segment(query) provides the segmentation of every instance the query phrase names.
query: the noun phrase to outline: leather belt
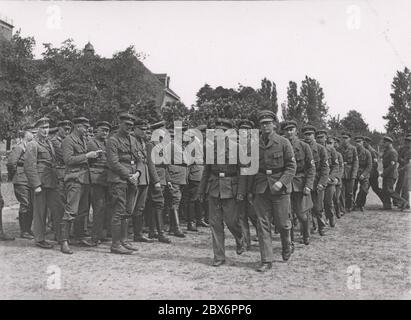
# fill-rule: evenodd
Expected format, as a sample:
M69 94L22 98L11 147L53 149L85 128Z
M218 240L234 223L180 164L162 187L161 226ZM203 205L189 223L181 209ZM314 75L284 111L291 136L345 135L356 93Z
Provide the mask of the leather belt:
M259 169L259 172L263 174L269 175L281 172L285 171L284 170L284 168L277 168L275 169Z
M222 178L227 177L233 177L237 176L237 172L233 173L219 172L212 172L214 171L210 172L215 176Z

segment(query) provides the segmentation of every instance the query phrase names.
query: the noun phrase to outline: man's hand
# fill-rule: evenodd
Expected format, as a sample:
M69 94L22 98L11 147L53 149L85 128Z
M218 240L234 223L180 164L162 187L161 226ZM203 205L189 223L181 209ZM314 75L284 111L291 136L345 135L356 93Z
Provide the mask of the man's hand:
M317 186L317 190L319 191L323 191L324 190L324 186L322 184L318 184Z
M99 155L100 154L96 151L91 151L87 153L86 156L89 160L90 158L93 159L97 158Z
M160 182L158 182L154 184L154 188L161 188L161 186Z
M171 182L167 182L167 184L168 188L173 189L174 189L173 184Z
M304 187L303 192L304 195L308 195L311 194L311 189L307 187Z
M283 185L281 181L276 181L278 182L275 182L274 186L274 190L278 192L282 189Z
M359 180L361 180L365 179L364 175L361 174L359 178Z
M244 200L244 195L239 193L239 194L236 195L236 199L235 200L239 202Z
M251 193L247 193L247 199L250 204L253 205L254 195Z
M35 193L39 193L43 190L42 189L41 187L37 187L34 191Z

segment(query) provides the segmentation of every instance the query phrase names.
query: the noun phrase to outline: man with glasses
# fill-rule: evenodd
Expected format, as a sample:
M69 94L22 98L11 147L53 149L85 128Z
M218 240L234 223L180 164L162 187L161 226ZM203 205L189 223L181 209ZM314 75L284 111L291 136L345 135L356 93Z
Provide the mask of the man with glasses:
M326 223L324 215L324 193L328 183L329 175L328 154L326 148L322 145L316 142L315 137L316 128L311 125L307 125L301 129L304 135L304 140L310 147L312 152L316 170L313 187L311 194L313 205L311 212L312 213L313 225L318 225L318 231L321 237L325 235L325 231L324 231Z
M345 205L344 206L347 213L349 213L353 206L353 192L354 182L357 177L358 167L358 158L357 149L350 142L351 134L347 132L343 132L341 135L342 140L341 145L339 150L343 157L344 165L344 172L342 178L342 197Z
M27 144L24 156L24 168L30 187L34 190L33 207L33 230L36 246L46 249L50 249L54 246L45 240L46 228L47 209L51 211L56 228L57 236L57 240L60 240L60 231L59 224L62 218L64 210L63 204L60 196L57 190L58 186L58 182L56 168L56 157L52 142L48 139L49 125L49 119L45 117L38 120L34 125L38 130L35 138Z
M259 170L257 174L249 177L249 184L247 198L253 204L256 211L257 219L257 227L261 258L261 264L257 269L258 272L265 272L272 268L273 255L271 235L271 221L274 220L275 225L279 228L282 250L282 257L284 261L288 261L292 253L290 229L291 231L290 206L290 194L292 191L292 182L297 168L292 145L287 139L278 135L275 131L278 121L276 115L271 110L262 110L258 115L258 120L262 134L259 140Z
M290 142L293 148L297 166L296 173L292 181L291 203L291 207L293 219L293 223L291 233L291 241L294 241L294 223L295 217L299 221L301 226L304 244L308 245L310 236L308 214L309 210L313 207L311 196L311 191L313 190L313 186L315 174L315 164L310 146L298 138L297 133L297 122L292 120L286 122L283 127L285 135Z
M94 151L99 152L98 157L89 160L90 172L91 194L91 203L93 210L93 222L91 232L91 239L93 244L97 245L106 240L104 233L104 227L108 225L108 220L110 220L110 213L108 209L108 193L107 170L106 140L110 130L111 126L107 121L101 121L96 123L96 134L87 143L87 147L88 151Z
M335 209L333 204L333 200L335 192L335 185L338 181L339 166L337 152L333 146L333 140L331 137L327 137L327 130L318 130L316 133L316 141L320 144L326 147L327 153L329 157L328 159L329 171L329 175L324 195L324 200L325 216L329 221L330 227L335 227L336 220L335 217Z
M224 222L234 237L236 244L236 253L239 255L245 251L241 226L240 226L238 210L238 202L245 199L246 190L247 176L240 174L240 167L237 156L237 163L230 164L230 154L229 147L238 148L237 141L226 136L221 146L217 143L218 139L214 139L214 164L206 164L203 173L199 187L198 198L203 203L206 194L208 195L209 211L209 221L212 235L214 259L212 265L216 267L220 266L225 263L225 249ZM218 118L215 122L215 129L226 131L233 128L233 123L230 119ZM218 164L218 155L224 155L224 163Z
M135 205L137 193L137 187L141 173L137 167L137 162L141 160L138 158L137 143L135 137L131 135L136 118L127 112L124 112L119 115L120 124L117 132L111 135L107 140L107 159L108 173L107 180L109 184L109 192L113 210L111 228L112 238L111 253L118 254L131 254L139 249L132 246L128 241L128 220L132 215Z
M240 224L243 232L244 240L247 246L247 250L251 250L251 237L249 225L249 219L256 230L257 230L257 218L254 207L252 206L250 202L245 199L239 203ZM239 130L247 130L247 144L244 146L240 146L245 151L241 151L248 154L252 153L251 152L251 144L258 141L252 141L251 131L254 127L254 122L247 119L241 119L238 125Z
M89 120L83 117L73 118L74 127L72 132L62 141L63 157L66 168L64 181L66 193L66 201L63 219L61 226L62 233L61 252L68 254L73 253L68 244L70 228L72 223L74 224L74 240L77 245L89 247L96 245L87 241L84 228L85 224L85 220L88 216L90 206L89 202L90 182L90 172L88 163L89 159L96 159L102 152L102 150L92 151L88 151L87 146L87 131L89 127Z
M366 198L368 193L369 187L369 176L371 171L372 165L372 158L371 154L368 150L364 148L363 144L364 138L361 136L355 136L354 140L357 146L357 150L358 156L359 167L356 178L354 184L353 192L355 200L355 205L353 211L360 210L362 213L366 202ZM357 194L358 185L360 186Z

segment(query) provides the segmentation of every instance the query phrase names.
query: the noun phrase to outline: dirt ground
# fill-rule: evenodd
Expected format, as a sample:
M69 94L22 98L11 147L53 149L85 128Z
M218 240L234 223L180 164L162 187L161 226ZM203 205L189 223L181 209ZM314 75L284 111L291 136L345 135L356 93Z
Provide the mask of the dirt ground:
M75 254L70 256L61 254L57 246L52 250L46 250L35 247L32 241L17 238L10 242L0 242L0 299L407 299L411 299L410 272L410 212L397 210L389 212L376 210L379 206L375 195L371 191L365 213L353 212L344 216L333 229L329 228L325 237L313 235L309 247L296 243L296 250L289 262L282 262L279 236L275 235L273 241L275 259L272 271L264 274L255 272L260 257L257 243L253 242L252 250L240 256L236 256L233 238L226 228L227 264L218 268L211 267L212 258L211 235L208 229L202 228L199 233L187 232L187 237L183 239L173 237L171 245L158 243L148 244L136 244L140 250L130 257L109 254L109 244L104 244L96 248L85 248L73 247ZM4 210L5 230L18 238L17 205L9 184L3 184L2 189L7 206Z

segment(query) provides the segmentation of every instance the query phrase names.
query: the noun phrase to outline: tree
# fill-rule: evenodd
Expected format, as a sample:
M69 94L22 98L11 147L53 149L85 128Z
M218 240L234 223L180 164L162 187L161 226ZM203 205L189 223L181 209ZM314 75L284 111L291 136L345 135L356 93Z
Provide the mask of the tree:
M341 124L344 129L354 134L359 134L361 135L366 133L369 132L368 124L364 121L362 114L357 111L353 110L350 110L347 115L341 120Z
M328 112L328 108L324 99L324 95L323 90L320 85L318 81L310 77L306 76L302 83L300 88L299 101L299 110L304 110L305 114L304 118L305 122L307 122L316 126L319 128L326 126L326 117Z
M297 85L294 81L289 81L289 84L287 88L287 103L283 111L283 116L284 120L293 120L297 121L298 126L301 127L306 120L306 114L302 104L299 103L299 98L297 90Z
M411 74L409 69L405 66L404 71L397 71L396 75L393 80L391 87L393 92L390 94L392 101L387 114L383 118L388 121L385 127L388 133L393 135L396 137L403 135L408 132L411 132Z
M0 139L7 139L8 148L9 148L11 137L16 135L19 129L31 119L32 115L31 108L37 104L38 98L34 88L38 77L38 74L33 64L33 50L35 43L34 38L30 37L22 38L19 31L17 31L10 41L4 40L0 40L0 133Z

